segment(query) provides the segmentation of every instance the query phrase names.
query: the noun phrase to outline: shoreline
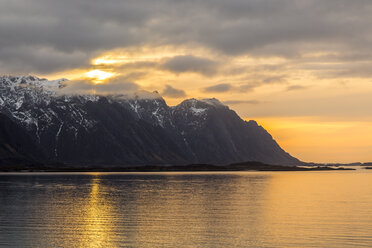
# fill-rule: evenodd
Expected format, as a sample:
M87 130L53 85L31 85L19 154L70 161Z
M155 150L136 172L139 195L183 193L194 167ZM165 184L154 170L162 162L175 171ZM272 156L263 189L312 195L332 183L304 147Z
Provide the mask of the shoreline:
M340 167L334 168L326 166L308 167L291 166L271 165L264 164L257 162L246 162L248 163L243 163L227 165L196 164L186 165L156 165L134 166L129 166L125 167L119 166L95 166L89 167L68 166L64 165L59 167L44 165L40 166L18 166L20 167L11 166L0 168L0 172L210 172L218 172L249 171L329 171L352 170L356 170L352 168L346 168Z

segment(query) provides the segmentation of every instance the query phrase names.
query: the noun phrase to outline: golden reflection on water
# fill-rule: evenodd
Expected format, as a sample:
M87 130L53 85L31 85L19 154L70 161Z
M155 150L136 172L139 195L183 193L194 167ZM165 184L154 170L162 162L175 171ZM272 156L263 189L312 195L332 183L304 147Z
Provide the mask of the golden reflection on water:
M268 200L266 204L265 217L265 222L271 225L270 231L273 241L279 243L286 242L287 247L304 247L308 246L315 247L347 247L372 246L372 216L370 213L372 205L372 173L346 172L335 173L333 172L317 172L307 173L300 172L298 173L281 173L273 175L272 182L268 192Z
M277 173L239 172L236 173L166 173L144 174L89 174L61 176L29 176L12 178L6 183L0 178L0 231L0 246L12 247L138 247L142 248L165 247L303 247L372 247L372 172L275 172Z
M79 247L105 247L110 241L112 222L110 204L106 202L105 195L100 193L100 183L101 179L98 177L93 177L91 181L91 190L85 206L81 206L86 209L81 217L81 221L83 224L82 232L79 236Z

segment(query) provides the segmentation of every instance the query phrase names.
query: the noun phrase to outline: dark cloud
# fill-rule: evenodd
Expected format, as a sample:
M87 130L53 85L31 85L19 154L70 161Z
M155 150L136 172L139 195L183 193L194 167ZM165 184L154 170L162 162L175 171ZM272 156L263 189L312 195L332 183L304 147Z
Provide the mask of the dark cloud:
M226 83L221 83L223 84L218 84L213 86L207 87L202 90L205 92L216 93L220 93L227 92L233 89L233 85Z
M69 69L85 67L89 65L89 57L87 54L77 51L69 53L65 53L54 49L50 47L45 47L37 46L39 47L22 46L20 47L14 47L7 49L0 49L0 73L21 73L38 72L45 73L56 72L54 71Z
M355 54L366 54L363 59L372 62L372 39L370 35L372 31L372 2L365 0L230 0L192 0L188 1L168 0L156 1L142 0L66 0L62 1L54 0L0 0L0 61L4 71L51 72L89 64L90 59L100 53L113 49L140 46L174 46L205 47L224 54L233 55L248 54L252 56L283 56L289 58L301 58L304 53L330 51L340 55L346 50L350 58L360 59ZM200 63L205 69L198 69L185 57L177 59L165 67L177 73L189 71L210 75L215 74L215 68L210 61L205 60L193 61Z
M192 55L184 55L182 56L176 56L167 60L162 66L162 68L163 68L174 73L178 73L191 72L198 73L206 76L210 76L216 73L217 69L218 63L209 59L206 58L196 57Z
M9 71L51 72L89 64L90 59L101 52L118 47L124 47L143 43L147 35L145 30L140 30L144 23L151 21L155 17L151 14L156 8L156 3L141 1L126 1L110 0L105 2L94 0L67 0L62 2L55 0L37 0L30 2L23 0L16 0L12 1L0 0L0 61L7 66ZM49 52L43 53L46 48Z
M181 90L182 89L177 89L169 85L166 85L165 89L164 90L161 95L168 97L174 98L178 98L185 97L186 95L185 91Z

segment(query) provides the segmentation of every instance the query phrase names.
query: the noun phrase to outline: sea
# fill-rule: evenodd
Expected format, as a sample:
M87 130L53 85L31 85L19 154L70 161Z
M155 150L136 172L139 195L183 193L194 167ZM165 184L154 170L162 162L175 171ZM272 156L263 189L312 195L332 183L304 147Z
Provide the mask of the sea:
M233 247L292 247L296 248L309 247L341 248L346 247L372 247L372 170L360 169L353 171L270 172L173 172L151 173L0 173L0 247L115 247L148 248L166 247L175 248L198 247L202 248Z

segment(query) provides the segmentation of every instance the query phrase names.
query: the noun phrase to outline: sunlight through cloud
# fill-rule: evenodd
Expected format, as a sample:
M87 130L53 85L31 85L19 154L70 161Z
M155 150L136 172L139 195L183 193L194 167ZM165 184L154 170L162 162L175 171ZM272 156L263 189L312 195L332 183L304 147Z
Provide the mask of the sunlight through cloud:
M103 83L103 81L115 75L113 74L115 73L111 73L100 70L92 70L86 73L87 77L91 78L93 82L97 84L102 83Z

